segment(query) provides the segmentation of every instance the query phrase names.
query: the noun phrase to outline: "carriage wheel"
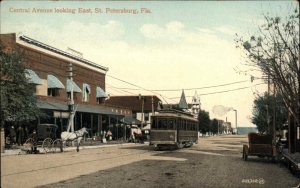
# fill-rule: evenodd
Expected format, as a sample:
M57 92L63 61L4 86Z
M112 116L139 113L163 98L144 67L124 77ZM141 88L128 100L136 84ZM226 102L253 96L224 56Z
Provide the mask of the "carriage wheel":
M63 152L63 148L62 144L63 144L61 139L56 139L52 144L52 150L53 152L57 152L58 151Z
M23 145L27 146L28 148L28 153L33 153L34 152L34 148L35 142L33 138L28 138Z
M33 147L34 143L34 139L32 138L28 138L25 142L24 144L29 145L32 147Z
M42 146L43 150L44 148L45 153L46 153L50 152L52 148L52 144L53 140L51 138L47 138L43 141Z

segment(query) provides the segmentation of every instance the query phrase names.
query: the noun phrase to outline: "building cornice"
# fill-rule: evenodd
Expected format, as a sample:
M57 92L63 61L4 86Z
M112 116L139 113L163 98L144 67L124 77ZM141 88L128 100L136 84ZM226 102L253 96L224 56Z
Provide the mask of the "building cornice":
M51 55L55 55L66 60L71 60L71 62L79 64L93 68L95 71L95 69L104 73L105 73L109 70L108 67L105 67L88 60L85 59L74 55L64 51L51 46L31 38L24 35L21 35L17 37L17 43L23 45L36 49L43 51L47 50L45 51L51 52Z

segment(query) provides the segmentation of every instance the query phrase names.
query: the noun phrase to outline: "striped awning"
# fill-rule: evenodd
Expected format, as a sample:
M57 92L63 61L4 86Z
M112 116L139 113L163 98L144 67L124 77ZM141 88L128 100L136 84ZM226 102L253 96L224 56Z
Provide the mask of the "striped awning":
M67 92L70 92L71 90L71 86L72 84L70 84L73 83L73 88L73 92L76 92L81 93L82 91L77 84L73 81L71 82L71 80L69 79L67 79L67 83L66 88Z
M48 88L55 88L64 89L65 87L60 81L58 78L52 75L48 75L47 77L48 81Z
M104 96L104 98L108 97L108 96L105 91L101 88L97 86L96 89L96 98L103 98Z
M41 79L39 77L33 70L29 69L25 69L26 72L25 75L28 80L29 83L38 84L36 85L41 85L43 83Z

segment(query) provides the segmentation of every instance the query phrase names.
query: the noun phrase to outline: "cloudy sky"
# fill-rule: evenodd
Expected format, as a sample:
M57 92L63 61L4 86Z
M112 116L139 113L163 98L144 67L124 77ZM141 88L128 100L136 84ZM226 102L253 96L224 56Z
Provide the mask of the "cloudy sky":
M141 2L131 1L114 2L108 1L54 1L48 2L26 1L1 1L1 33L20 33L65 51L68 47L82 52L84 58L109 68L105 90L113 96L138 94L147 95L159 94L164 103L178 103L183 88L189 103L196 90L200 96L203 109L210 112L210 116L234 122L234 112L230 111L226 115L219 117L211 111L214 105L221 105L238 109L238 126L252 126L250 119L253 101L256 95L266 90L266 84L261 84L262 80L250 81L250 75L259 73L238 73L249 68L243 65L245 61L242 51L235 47L235 34L246 37L257 31L258 26L264 23L263 14L268 12L273 15L286 16L296 1L275 1L271 2L249 1L232 1L228 2L222 1L190 1L186 2L176 1L172 2L152 1ZM107 11L108 9L137 10L136 14L131 12L125 13ZM145 90L115 79L110 76L117 78L144 88ZM92 9L87 13L80 13L79 9L83 10ZM148 90L174 90L172 91L157 91L153 93ZM224 85L218 87L204 88L202 87ZM95 9L102 10L98 14ZM55 12L55 10L65 11L67 12ZM35 12L39 9L45 12ZM76 11L72 14L70 10Z

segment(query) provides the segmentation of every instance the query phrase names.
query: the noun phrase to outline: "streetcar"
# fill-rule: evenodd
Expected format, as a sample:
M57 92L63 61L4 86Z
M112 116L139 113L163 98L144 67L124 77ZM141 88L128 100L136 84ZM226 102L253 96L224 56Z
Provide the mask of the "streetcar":
M192 146L193 144L198 142L198 120L194 118L192 114L185 112L173 109L165 109L160 111L156 114L151 116L150 142L150 145L153 145L155 149L160 149L164 147L174 147L179 149L185 147Z

